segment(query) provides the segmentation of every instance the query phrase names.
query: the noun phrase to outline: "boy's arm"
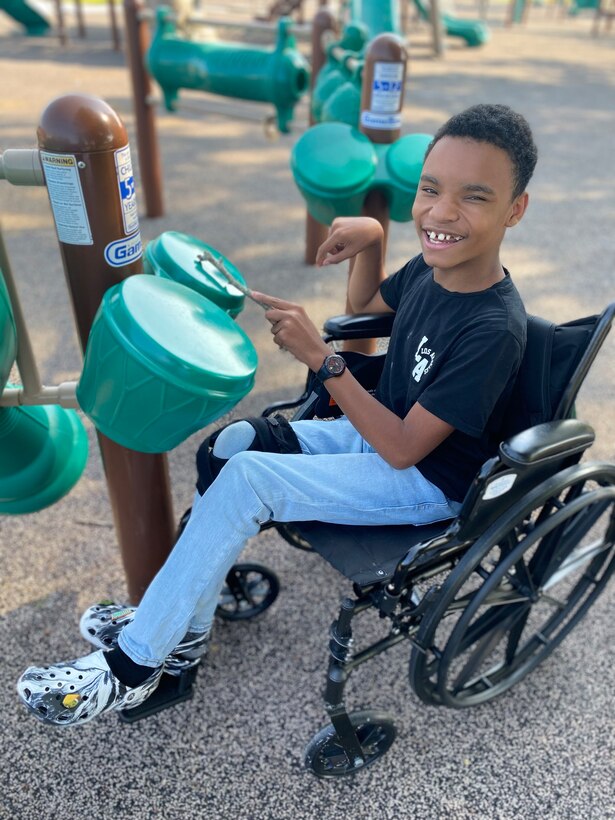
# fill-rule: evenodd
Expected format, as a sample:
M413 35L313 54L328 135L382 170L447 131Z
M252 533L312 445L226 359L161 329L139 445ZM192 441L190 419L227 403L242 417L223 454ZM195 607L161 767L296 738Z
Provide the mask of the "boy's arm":
M384 268L384 233L381 225L377 220L367 217L345 217L334 219L327 238L317 251L316 262L317 266L328 266L349 259L350 263L346 311L352 314L393 312L381 296L379 288L386 275Z
M416 403L402 420L366 391L347 369L341 376L327 379L326 386L330 394L357 430L382 458L394 468L403 469L418 463L456 429ZM271 325L275 343L290 352L314 371L318 371L330 350L301 306L259 292L258 296L272 306L265 314Z

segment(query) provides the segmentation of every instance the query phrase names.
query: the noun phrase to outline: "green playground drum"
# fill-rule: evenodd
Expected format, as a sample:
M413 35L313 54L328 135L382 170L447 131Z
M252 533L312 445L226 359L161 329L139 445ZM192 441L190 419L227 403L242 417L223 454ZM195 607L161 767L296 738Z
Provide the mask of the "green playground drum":
M227 412L248 393L253 386L258 356L248 337L223 310L194 291L171 280L148 275L133 275L107 291L92 326L86 350L83 371L77 390L77 399L82 409L102 433L127 448L152 453L170 450L190 435Z
M162 234L148 244L144 254L144 268L145 272L169 279L189 287L212 301L234 318L240 313L244 305L244 295L237 288L230 284L212 262L199 262L198 257L204 250L209 251L216 259L220 259L232 275L240 282L245 284L244 278L234 265L215 249L196 238L181 232L169 231Z
M7 382L10 371L16 359L17 351L17 334L8 293L1 271L0 272L0 393L2 392Z
M54 405L38 406L0 407L0 514L23 514L35 512L53 504L69 492L78 481L86 467L88 452L88 441L86 431L76 412Z
M390 216L392 220L402 222L410 220L413 203L418 188L426 151L433 137L427 134L416 133L404 136L386 148L385 161L387 174L389 181L388 185Z
M311 128L303 134L294 146L291 157L291 168L296 183L306 201L308 211L319 223L330 224L337 216L357 216L361 214L363 203L376 169L378 158L373 146L368 138L350 125L341 123L322 123Z

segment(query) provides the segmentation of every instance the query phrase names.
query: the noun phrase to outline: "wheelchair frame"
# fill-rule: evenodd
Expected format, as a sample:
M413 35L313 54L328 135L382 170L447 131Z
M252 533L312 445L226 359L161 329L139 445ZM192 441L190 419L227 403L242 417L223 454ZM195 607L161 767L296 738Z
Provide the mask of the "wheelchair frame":
M462 708L489 701L509 689L547 657L586 614L615 570L615 464L579 461L595 436L590 426L573 418L575 397L610 329L615 313L613 302L598 319L585 350L565 388L552 420L525 430L500 443L499 454L485 462L469 490L456 520L426 526L356 527L307 522L289 524L271 523L288 543L303 549L314 549L353 581L353 597L345 597L329 632L329 658L324 700L330 722L308 742L305 765L319 777L335 777L351 774L374 762L388 750L397 735L393 718L377 710L348 711L344 701L345 685L357 667L406 639L411 645L409 679L419 698L428 704ZM217 614L230 619L245 619L259 614L274 602L280 585L274 573L258 564L236 564L228 575ZM389 336L393 314L334 317L325 324L326 342ZM387 635L359 651L354 650L353 619L370 608L390 624ZM132 721L191 696L193 677L176 682L174 691L162 691L157 704L153 695L144 706L122 715ZM308 374L305 391L296 401L272 403L261 415L294 409L293 419L312 418L319 399ZM393 544L384 561L353 577L340 563L339 555L345 550L371 556L390 538ZM565 602L553 596L552 587L582 569ZM545 603L554 610L537 629L532 625L532 613ZM588 545L581 545L584 537L603 521L605 534ZM495 663L499 646L505 656ZM529 622L531 635L524 638ZM457 615L452 629L447 625Z

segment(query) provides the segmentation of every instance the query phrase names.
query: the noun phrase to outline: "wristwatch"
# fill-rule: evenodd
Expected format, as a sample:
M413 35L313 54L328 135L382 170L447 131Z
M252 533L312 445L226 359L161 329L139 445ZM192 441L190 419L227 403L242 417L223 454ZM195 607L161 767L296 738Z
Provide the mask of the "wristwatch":
M346 363L343 357L338 354L331 354L326 356L322 365L316 374L317 378L322 382L323 382L332 377L338 377L342 375L346 368Z

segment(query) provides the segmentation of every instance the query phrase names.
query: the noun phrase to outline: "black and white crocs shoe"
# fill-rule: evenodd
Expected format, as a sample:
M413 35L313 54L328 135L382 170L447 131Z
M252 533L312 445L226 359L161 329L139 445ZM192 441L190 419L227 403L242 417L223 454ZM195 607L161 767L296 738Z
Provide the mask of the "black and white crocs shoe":
M156 690L164 668L152 669L152 675L138 687L128 687L116 678L107 664L104 651L99 650L91 654L71 661L43 667L29 667L23 674L16 685L20 699L33 715L46 724L58 726L81 725L106 712L118 709L131 709L141 704Z
M133 620L136 611L136 607L118 605L114 602L106 600L88 608L83 614L80 620L80 634L88 641L95 646L102 649L111 649L116 647L119 633ZM188 632L172 653L167 656L164 663L164 671L173 676L179 676L182 672L195 666L206 656L210 633L198 633Z

